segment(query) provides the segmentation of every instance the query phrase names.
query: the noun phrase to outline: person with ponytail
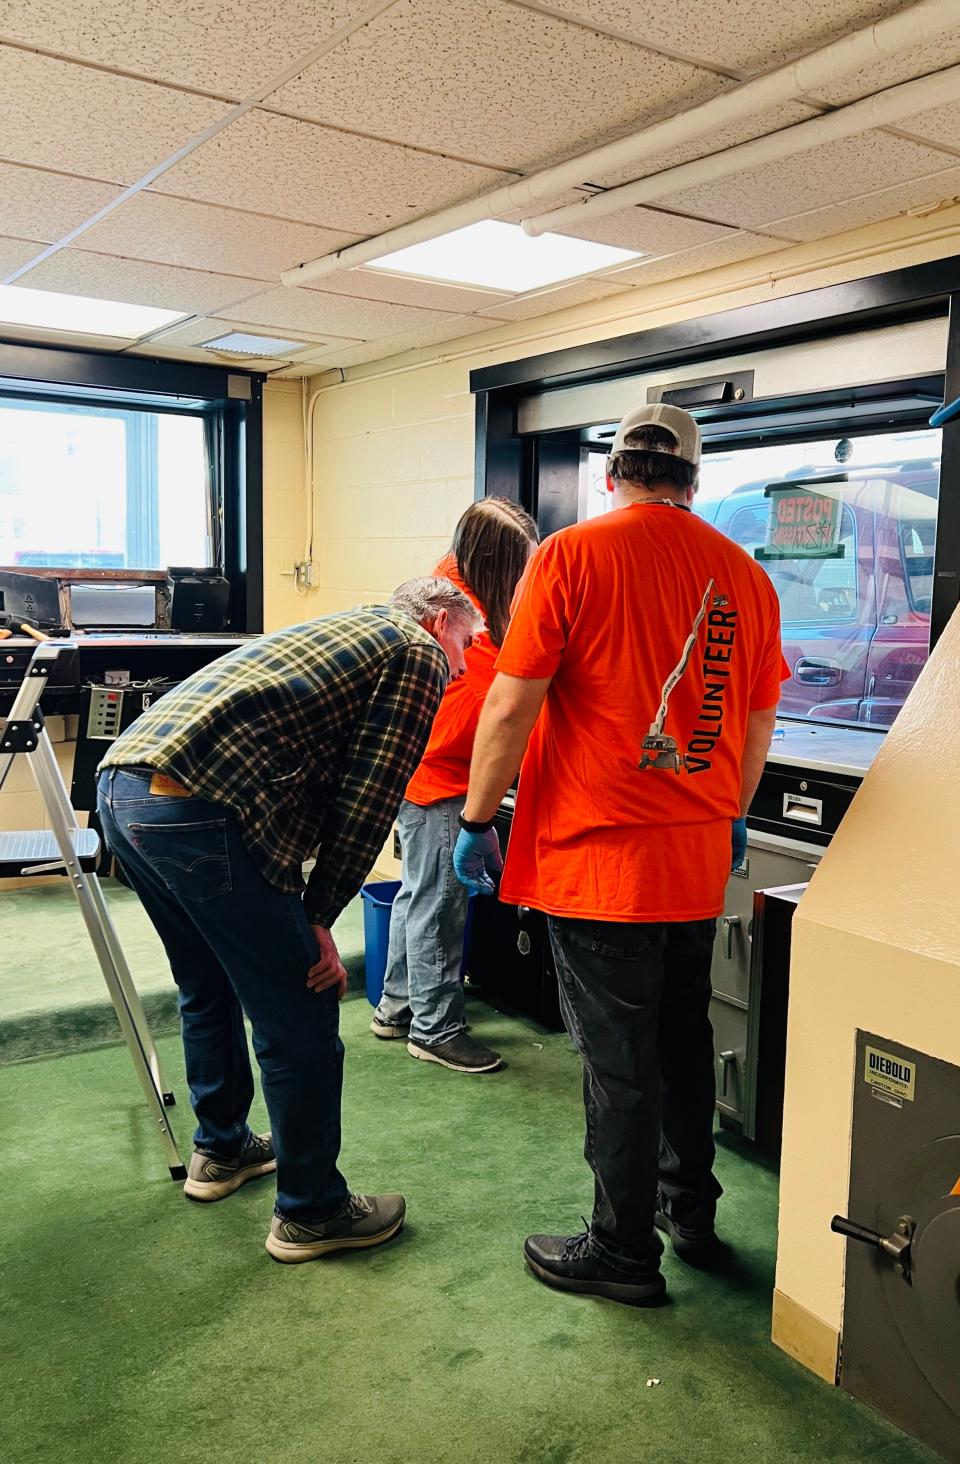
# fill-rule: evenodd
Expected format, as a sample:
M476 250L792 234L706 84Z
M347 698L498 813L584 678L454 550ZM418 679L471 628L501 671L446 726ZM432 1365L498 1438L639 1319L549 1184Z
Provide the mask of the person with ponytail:
M468 894L455 875L451 861L466 793L475 730L509 620L512 596L539 538L534 521L517 504L502 498L489 498L470 505L457 524L450 551L435 568L435 575L447 578L465 592L485 619L486 627L466 652L466 674L447 687L422 760L407 787L397 820L402 856L402 883L393 905L383 994L370 1028L379 1039L406 1039L409 1055L464 1073L493 1072L501 1066L500 1056L466 1032L464 996L461 975Z

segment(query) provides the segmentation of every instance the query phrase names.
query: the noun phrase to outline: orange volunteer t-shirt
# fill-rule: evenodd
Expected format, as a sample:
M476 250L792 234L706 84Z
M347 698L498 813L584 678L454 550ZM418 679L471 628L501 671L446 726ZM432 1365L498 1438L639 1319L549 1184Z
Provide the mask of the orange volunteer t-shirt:
M681 921L711 918L720 913L731 861L731 820L739 815L742 753L749 711L774 707L789 671L781 655L779 602L768 576L744 551L689 511L662 504L637 504L556 533L537 550L517 590L511 623L495 669L519 678L553 678L524 759L500 894L505 901L568 917L616 921ZM682 773L658 769L639 770L642 742L657 714L664 682L679 661L711 577L715 585L684 675L670 696L664 731L675 738L688 763Z
M466 673L457 680L449 683L441 701L422 760L406 788L404 798L420 806L427 806L443 799L466 796L475 733L482 705L494 677L498 651L485 630L477 636L473 645L465 651ZM485 609L460 576L454 554L448 554L435 567L433 575L448 578L468 596L481 615L487 618Z

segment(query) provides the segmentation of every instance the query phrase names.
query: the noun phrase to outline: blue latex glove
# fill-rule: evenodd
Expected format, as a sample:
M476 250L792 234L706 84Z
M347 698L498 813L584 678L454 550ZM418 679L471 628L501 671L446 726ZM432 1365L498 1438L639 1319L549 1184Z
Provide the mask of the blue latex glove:
M732 871L740 868L745 858L747 849L747 827L745 818L737 818L732 821Z
M497 888L491 875L499 875L503 868L503 862L497 830L493 827L483 832L460 831L453 853L454 870L458 879L472 894L493 894Z

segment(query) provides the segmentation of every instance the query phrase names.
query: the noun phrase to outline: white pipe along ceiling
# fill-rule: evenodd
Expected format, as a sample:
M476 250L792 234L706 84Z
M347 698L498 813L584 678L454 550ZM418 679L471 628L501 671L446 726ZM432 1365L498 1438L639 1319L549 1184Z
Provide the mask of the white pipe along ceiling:
M960 100L960 64L937 73L903 83L837 110L722 151L586 198L581 201L523 221L523 232L533 236L622 210L675 192L797 154L829 142L891 124L915 114Z
M815 97L827 84L908 49L932 41L957 18L959 0L920 0L913 6L679 114L545 170L280 273L285 286L311 285L330 275L365 264L380 256L505 213L530 207L571 188L587 185L591 179L633 165L670 147L690 142L784 102ZM632 189L669 180L664 187L643 197L659 197L707 177L716 177L814 146L935 107L960 95L960 67L899 86L809 121L618 188L590 195L584 202L522 221L525 231L536 235L565 221L592 218L641 200L625 196ZM837 120L837 130L811 134L804 130ZM698 166L709 170L694 177L685 171ZM924 98L918 103L916 90L922 85ZM728 157L737 159L729 168L724 165Z

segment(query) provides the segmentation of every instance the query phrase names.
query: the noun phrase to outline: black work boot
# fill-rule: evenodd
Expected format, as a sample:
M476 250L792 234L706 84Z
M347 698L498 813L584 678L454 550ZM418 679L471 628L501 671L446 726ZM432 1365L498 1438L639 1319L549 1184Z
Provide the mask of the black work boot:
M524 1246L524 1254L527 1265L542 1282L557 1289L599 1296L629 1305L649 1307L662 1304L666 1298L665 1280L654 1263L648 1270L634 1273L619 1270L591 1251L588 1231L577 1236L559 1236L537 1235L528 1237Z

